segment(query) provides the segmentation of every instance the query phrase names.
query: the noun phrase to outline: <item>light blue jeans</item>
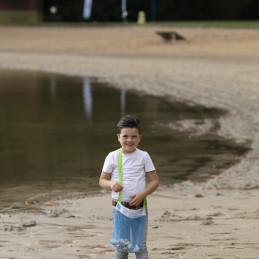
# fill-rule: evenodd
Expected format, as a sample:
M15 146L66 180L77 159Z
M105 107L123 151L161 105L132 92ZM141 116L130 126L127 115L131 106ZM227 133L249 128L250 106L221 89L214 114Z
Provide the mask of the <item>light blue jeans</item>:
M148 217L148 212L146 207L146 219L144 231L142 243L141 249L141 253L136 253L136 259L149 259L148 254L146 242L147 235ZM116 250L115 255L115 259L128 259L128 253L126 253L117 249ZM114 221L115 213L115 207L112 207L112 215Z

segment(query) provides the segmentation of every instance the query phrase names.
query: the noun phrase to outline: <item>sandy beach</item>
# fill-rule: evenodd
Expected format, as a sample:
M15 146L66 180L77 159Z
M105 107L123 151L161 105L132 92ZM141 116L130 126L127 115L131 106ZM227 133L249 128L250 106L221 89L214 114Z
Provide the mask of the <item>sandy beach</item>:
M101 81L107 82L114 87L137 90L154 95L164 96L171 100L183 101L191 105L200 104L209 107L215 107L227 110L227 114L219 119L220 127L218 134L227 138L232 138L241 144L251 140L251 151L245 155L239 163L227 169L218 176L203 183L186 182L169 187L160 186L158 190L148 198L149 219L148 238L148 247L150 259L178 258L193 259L230 259L234 258L259 259L259 172L259 29L201 28L178 28L147 26L77 27L16 27L6 26L0 28L0 68L50 72L63 74L94 77ZM30 259L40 258L51 259L96 258L105 259L114 258L114 248L108 243L112 232L111 207L110 192L103 192L95 196L84 197L75 194L69 199L58 199L42 204L29 205L40 212L17 212L6 209L0 212L0 258ZM165 43L155 32L175 30L187 38L188 42L182 41ZM136 258L132 254L128 258Z

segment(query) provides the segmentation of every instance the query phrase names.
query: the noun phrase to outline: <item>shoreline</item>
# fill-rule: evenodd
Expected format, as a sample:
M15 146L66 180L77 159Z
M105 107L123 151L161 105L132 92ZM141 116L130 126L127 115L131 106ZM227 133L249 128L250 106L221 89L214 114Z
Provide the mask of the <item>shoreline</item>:
M63 47L55 45L67 39L67 34L82 31L72 28L63 29L59 39L54 37L55 28L51 28L51 38L48 46L37 45L42 39L31 42L25 37L38 35L35 28L14 28L9 33L1 27L5 39L0 42L0 68L29 70L58 73L74 76L91 76L119 88L140 90L147 93L195 103L208 107L216 107L227 110L228 114L219 120L221 126L218 135L233 138L241 143L252 140L252 150L237 164L205 183L195 183L185 182L166 189L161 188L149 197L149 211L150 215L148 241L150 258L175 258L257 258L259 244L257 221L259 217L257 206L259 194L259 120L257 115L259 111L259 80L257 64L259 60L259 50L243 52L244 47L254 46L259 43L258 30L246 30L215 29L211 30L198 28L180 29L192 40L192 44L177 44L173 47L160 42L159 38L154 37L156 28L130 28L123 34L116 28L101 28L102 36L99 29L89 31L95 40L77 39L79 43L75 43L79 50L73 49L69 51L70 45L66 42ZM113 249L108 242L112 230L110 198L108 194L98 197L48 202L42 208L43 214L30 215L26 213L0 213L3 226L0 230L1 239L6 241L0 244L0 258L42 258L46 256L50 258L113 258ZM33 227L20 227L21 221L31 221L33 217L36 223ZM16 43L12 41L19 30L25 30L21 41ZM10 46L5 45L8 38L14 45ZM84 54L81 48L84 44L88 48ZM98 37L105 42L94 44ZM42 35L48 36L47 30L41 30ZM62 51L57 54L53 52L55 48ZM203 36L203 42L197 35ZM166 59L164 52L168 52ZM94 53L99 46L97 54Z

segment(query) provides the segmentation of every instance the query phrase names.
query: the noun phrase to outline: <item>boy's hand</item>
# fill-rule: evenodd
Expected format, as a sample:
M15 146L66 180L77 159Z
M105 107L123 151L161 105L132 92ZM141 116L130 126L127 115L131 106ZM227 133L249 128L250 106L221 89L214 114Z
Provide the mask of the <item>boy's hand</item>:
M136 194L130 196L130 198L134 198L133 199L130 203L129 205L132 206L136 206L140 205L143 200L144 200L145 196L140 192L141 193L136 193Z
M116 192L118 192L122 191L124 187L118 182L113 182L112 180L111 185L111 189Z

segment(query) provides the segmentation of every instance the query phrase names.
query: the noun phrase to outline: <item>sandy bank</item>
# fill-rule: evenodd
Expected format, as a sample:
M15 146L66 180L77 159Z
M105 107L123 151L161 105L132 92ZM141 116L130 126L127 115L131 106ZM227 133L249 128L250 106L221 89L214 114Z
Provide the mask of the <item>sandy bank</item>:
M178 28L177 30L189 39L189 43L182 42L166 44L154 33L158 30L166 30L170 28L146 27L78 28L50 28L0 27L0 68L36 70L84 76L92 76L109 82L116 87L139 90L173 99L188 101L190 104L197 103L210 107L219 107L229 111L228 115L220 119L221 127L218 134L234 138L241 143L252 139L252 150L241 162L207 183L193 185L188 182L165 190L161 189L149 198L150 219L148 244L151 258L259 258L258 226L259 166L259 72L259 30L232 29ZM99 197L83 198L55 202L43 206L43 214L11 213L0 214L2 220L0 250L0 258L113 258L113 249L108 243L112 227L110 219L110 198L108 194ZM36 227L23 227L22 222L36 220Z

